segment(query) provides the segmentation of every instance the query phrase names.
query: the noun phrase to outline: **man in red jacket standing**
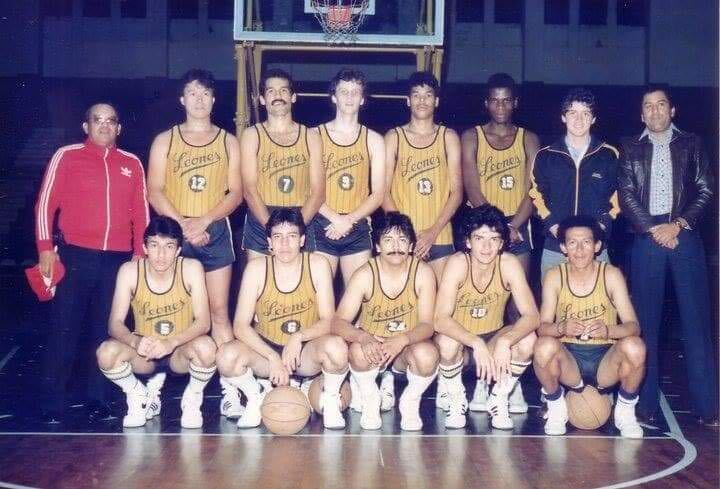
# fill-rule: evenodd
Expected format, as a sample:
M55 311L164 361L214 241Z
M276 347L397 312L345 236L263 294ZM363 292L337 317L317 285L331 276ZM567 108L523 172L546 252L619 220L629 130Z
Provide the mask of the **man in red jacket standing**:
M107 335L107 325L118 267L132 256L142 256L143 233L149 219L143 166L137 157L116 147L116 141L121 130L116 109L108 103L98 103L88 108L82 128L88 137L83 143L62 147L53 156L47 168L36 204L36 239L41 274L52 277L57 261L61 261L66 269L65 277L57 287L51 306L48 334L48 346L43 356L42 370L44 389L43 422L56 423L61 421L66 399L66 389L81 338L86 337L96 348ZM86 403L92 420L102 419L110 414L104 402L104 382L97 369L88 368ZM55 217L59 211L57 227L54 227Z

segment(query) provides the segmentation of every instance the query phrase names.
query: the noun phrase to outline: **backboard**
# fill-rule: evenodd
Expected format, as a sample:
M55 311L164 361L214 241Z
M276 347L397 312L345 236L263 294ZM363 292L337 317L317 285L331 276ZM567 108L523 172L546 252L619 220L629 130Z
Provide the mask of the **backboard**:
M342 41L349 44L398 46L442 46L444 38L445 0L369 0L363 21L352 39ZM234 35L235 41L259 41L264 42L326 44L330 43L315 15L311 0L235 0ZM352 0L331 0L337 5L349 4Z

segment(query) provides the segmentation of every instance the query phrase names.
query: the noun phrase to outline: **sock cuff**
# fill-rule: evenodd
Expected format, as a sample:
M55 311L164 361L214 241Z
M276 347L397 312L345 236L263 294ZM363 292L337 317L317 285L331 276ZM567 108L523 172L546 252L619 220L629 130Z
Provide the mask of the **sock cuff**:
M529 366L530 366L531 362L529 361L519 361L511 361L511 374L516 377L520 377Z
M367 377L372 376L374 379L379 373L379 368L377 367L371 368L370 370L364 371L359 371L355 370L351 367L349 367L349 369L351 373L351 375L358 377L369 376Z
M101 368L100 369L104 376L113 381L122 379L127 377L133 374L131 366L129 362L122 362L119 366L113 369L106 370Z
M542 391L547 401L555 401L562 397L564 390L562 386L563 385L559 385L555 392L551 393L547 393L543 387Z
M575 386L570 386L569 388L571 391L579 393L583 391L585 387L585 384L583 380L581 379L580 383Z
M328 372L323 369L321 369L321 371L322 375L327 376L342 376L343 378L347 375L350 370L349 366L346 370L340 373L334 373Z
M207 367L203 367L190 362L189 365L189 373L191 377L202 382L207 382L214 374L217 368L216 366Z
M638 392L631 393L626 391L620 387L618 391L618 400L626 404L634 405L638 402L639 396Z
M412 379L417 379L423 381L428 381L430 382L438 375L439 367L436 367L435 371L429 376L422 376L418 374L413 373L409 367L406 371L406 375L409 381Z
M446 378L453 378L461 374L463 369L463 360L461 359L460 361L452 365L444 365L440 364L438 368L440 376Z

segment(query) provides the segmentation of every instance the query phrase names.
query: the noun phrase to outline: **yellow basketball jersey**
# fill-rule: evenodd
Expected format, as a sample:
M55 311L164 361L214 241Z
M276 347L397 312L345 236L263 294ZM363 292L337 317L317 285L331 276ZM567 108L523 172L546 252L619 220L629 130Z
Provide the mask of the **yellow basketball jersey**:
M361 126L356 140L350 145L341 145L333 141L329 134L325 125L318 126L322 142L324 167L326 179L326 204L335 211L342 214L350 213L360 205L370 194L370 161L367 137L367 130L366 126Z
M524 143L525 129L518 127L513 144L505 149L496 149L488 141L481 126L476 126L478 144L476 160L477 168L480 181L480 188L484 196L489 203L497 207L507 216L511 216L515 214L527 192L525 184L526 158Z
M228 156L226 146L227 132L221 128L214 139L206 145L196 146L190 144L184 140L178 126L174 126L171 130L171 140L167 158L165 177L165 195L181 215L189 217L200 217L216 206L224 197L228 189L227 183L228 177Z
M271 138L264 125L260 123L255 125L259 139L259 145L257 157L258 168L257 185L259 193L265 204L269 206L300 207L304 204L310 190L310 155L307 142L307 128L303 125L299 125L298 137L295 142L287 146L277 143Z
M278 345L286 345L291 334L312 327L319 319L316 297L316 293L312 280L308 253L302 253L302 267L300 279L296 287L291 292L283 292L278 288L274 271L274 259L270 256L266 257L266 266L265 283L261 294L256 303L257 331L262 337Z
M138 260L138 275L136 289L131 302L135 325L135 332L143 336L151 336L165 338L174 336L186 330L192 325L194 318L191 297L184 284L182 269L183 257L177 257L174 270L172 285L168 290L161 292L152 291L147 281L146 259Z
M416 275L419 261L413 257L410 264L404 287L400 293L393 298L387 295L383 290L378 265L377 258L373 258L368 261L373 274L373 290L370 298L362 303L360 321L361 328L371 334L383 337L391 337L413 329L418 325L417 303L418 299L415 286Z
M578 320L583 323L594 319L599 319L609 326L617 325L617 311L607 293L605 281L606 262L599 262L598 270L593 291L584 296L579 296L573 293L569 284L568 278L567 263L559 264L561 276L561 288L558 298L555 315L557 323L570 319ZM561 341L567 343L594 345L612 344L616 341L612 339L605 340L597 338L582 340L576 337L564 336Z
M391 194L400 212L409 216L416 232L428 229L435 223L450 194L450 187L445 142L446 127L439 126L435 139L431 144L423 148L414 147L408 140L403 127L396 128L398 139L397 159L391 187ZM453 240L451 228L449 222L438 236L434 244L441 245L452 244Z
M493 264L492 277L484 289L480 290L474 282L472 275L472 257L466 253L467 261L467 272L465 280L458 289L456 303L452 317L467 330L475 335L479 335L494 332L503 327L503 319L506 305L510 295L510 291L504 287L500 266L500 256L496 257Z

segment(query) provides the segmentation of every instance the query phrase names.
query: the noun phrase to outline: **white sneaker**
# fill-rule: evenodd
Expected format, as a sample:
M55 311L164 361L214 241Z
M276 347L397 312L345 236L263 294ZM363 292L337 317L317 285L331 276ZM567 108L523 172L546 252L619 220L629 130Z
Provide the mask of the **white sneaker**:
M371 395L362 397L362 402L360 424L362 429L367 430L376 430L381 428L382 420L380 414L381 396L378 388Z
M441 375L437 375L437 387L435 401L435 405L437 409L441 409L447 412L450 408L451 403L449 394L448 389L448 384L446 379Z
M140 427L146 425L146 415L148 403L147 388L138 380L133 389L126 395L126 399L128 407L127 413L124 417L122 423L123 427L128 428Z
M387 371L382 374L380 386L381 400L380 410L384 412L393 409L395 404L394 381L394 373Z
M493 428L507 430L513 429L514 424L509 415L508 404L508 398L505 396L501 396L494 394L490 394L489 398L486 405L487 410L491 417L491 424Z
M239 390L234 386L228 383L221 378L220 382L222 391L222 397L220 403L220 415L230 419L238 419L243 413L245 408L241 405Z
M473 394L473 397L469 404L469 410L475 412L484 412L488 410L487 405L489 393L489 387L487 383L481 380L477 380L475 390Z
M203 400L203 391L197 390L190 390L186 388L181 399L181 408L182 412L181 419L181 428L194 429L201 428L203 424L203 419L200 407L201 408Z
M465 427L467 419L466 418L466 414L468 406L468 403L464 389L461 391L450 393L446 393L449 401L449 408L446 415L445 424L446 429L457 429Z
M398 405L401 417L401 430L406 431L418 431L422 430L423 424L419 413L420 403L420 398L416 399L409 399L407 395L406 396L407 388L400 397Z
M238 420L237 424L238 428L254 428L259 426L262 420L261 408L264 398L268 391L261 385L261 391L257 394L248 395L248 400L244 412Z
M300 390L309 398L309 390L312 383L316 378L320 378L318 377L320 376L313 378L308 377L304 378L300 386Z
M326 429L345 429L345 421L342 415L341 408L341 402L339 393L330 394L323 391L320 396L320 404L323 410L323 424Z
M362 412L362 401L360 391L356 379L350 374L350 380L351 398L349 406L352 411L358 412Z
M637 398L631 403L626 402L618 398L615 404L614 411L614 422L616 427L624 438L639 439L643 438L643 430L637 420L635 412L635 406L637 403Z
M146 413L146 419L149 420L160 415L162 403L160 397L161 390L166 379L166 372L161 372L154 375L148 379L146 386L148 394L148 399L149 401Z
M514 414L523 414L528 412L529 407L524 397L522 387L520 381L518 380L510 394L509 399L509 413Z
M568 420L568 414L566 401L563 393L559 399L553 401L547 400L547 418L545 423L544 430L547 435L564 435L566 432L566 424Z

